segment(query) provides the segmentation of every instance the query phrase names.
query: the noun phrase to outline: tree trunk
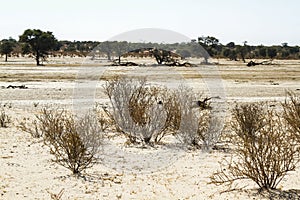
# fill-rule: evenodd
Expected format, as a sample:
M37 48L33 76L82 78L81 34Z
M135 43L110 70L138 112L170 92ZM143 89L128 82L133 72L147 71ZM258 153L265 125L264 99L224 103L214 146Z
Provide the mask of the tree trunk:
M244 63L246 62L245 59L244 53L241 53L241 57Z
M121 62L121 56L119 56L118 59L119 65Z
M5 62L9 61L8 60L8 54L5 54Z
M155 58L158 64L162 64L163 60L161 56L160 58L160 56L156 54L157 55L154 55Z
M40 54L37 50L36 55L36 60L37 66L40 66Z
M111 56L110 52L107 52L107 56L109 61L111 60Z
M204 58L205 62L204 60L205 64L208 64L208 57L205 56Z

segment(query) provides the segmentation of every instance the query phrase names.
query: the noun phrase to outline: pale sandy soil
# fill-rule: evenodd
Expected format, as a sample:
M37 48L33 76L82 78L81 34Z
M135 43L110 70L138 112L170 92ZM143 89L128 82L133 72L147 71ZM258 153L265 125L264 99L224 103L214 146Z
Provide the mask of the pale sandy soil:
M257 194L257 188L252 182L242 181L239 186L244 188L240 190L225 192L227 187L208 184L210 175L219 168L218 161L231 157L230 153L219 151L206 152L189 150L183 151L176 142L169 145L146 149L134 147L125 147L122 138L105 146L100 156L103 160L84 172L85 178L78 178L71 175L70 171L52 162L49 150L39 139L34 139L31 135L16 128L22 120L27 117L32 118L39 110L44 105L60 106L72 110L74 101L78 100L76 93L80 92L86 81L80 76L87 71L81 69L82 65L92 71L99 73L99 64L104 68L104 63L99 61L95 63L79 58L51 59L46 66L36 67L31 59L18 58L8 63L0 62L0 96L1 104L12 118L13 123L7 128L0 128L0 199L50 199L50 193L58 194L63 188L64 192L61 199L266 199L261 195ZM184 83L193 87L195 91L204 91L204 95L210 96L207 86L211 88L213 94L223 90L228 110L235 102L272 101L281 101L285 99L286 90L290 90L300 94L300 61L274 61L275 65L258 66L247 68L244 63L221 60L213 60L219 63L216 68L212 66L202 66L196 69L192 68L154 67L112 67L105 69L102 77L97 77L96 82L90 82L90 87L95 87L95 100L91 103L98 102L103 103L108 101L101 88L104 78L108 78L115 74L146 75L151 83L172 87ZM279 188L283 190L300 189L300 165L298 170L289 174L280 184ZM26 85L29 89L5 89L9 85ZM215 82L223 88L212 89ZM202 77L216 81L211 84ZM39 104L35 108L34 103Z

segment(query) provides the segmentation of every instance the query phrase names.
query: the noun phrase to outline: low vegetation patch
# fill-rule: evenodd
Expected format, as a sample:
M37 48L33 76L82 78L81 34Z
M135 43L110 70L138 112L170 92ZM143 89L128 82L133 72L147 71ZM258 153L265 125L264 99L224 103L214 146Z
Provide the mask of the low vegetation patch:
M42 137L44 142L50 149L50 153L55 157L53 161L65 167L73 172L73 174L80 174L85 169L90 167L97 162L97 153L99 153L103 137L103 125L100 124L98 116L91 112L79 118L62 109L45 107L41 109L40 113L36 115L36 119L31 122L27 119L22 122L19 127L24 131L31 133L33 137Z
M164 130L168 129L168 126L165 122L167 118L167 111L163 109L163 101L168 98L168 91L155 87L148 86L145 79L137 79L137 80L126 78L115 77L115 78L107 81L104 87L105 91L109 98L112 106L112 108L109 112L118 132L122 132L128 139L132 143L141 142L147 144L154 141L159 141L165 134Z
M6 111L2 108L1 107L0 114L0 127L5 128L7 128L9 123L11 123L11 117L7 115Z
M253 181L258 185L260 189L275 189L283 178L287 173L296 169L296 165L299 161L299 151L298 146L294 139L293 135L288 133L286 125L279 114L268 107L266 103L254 103L234 107L232 114L233 120L231 124L233 135L231 138L231 142L235 145L234 154L230 161L227 160L225 164L221 166L221 170L215 173L211 177L211 182L218 185L223 184L231 185L236 181L243 179L249 179Z
M300 143L300 97L294 93L290 92L288 92L288 95L284 103L282 104L284 112L283 117L286 121L288 123L289 127L288 131L295 136L295 140L299 143Z
M201 101L202 95L193 93L192 89L187 87L182 86L178 89L172 90L167 88L148 85L145 79L140 78L136 79L125 77L116 77L107 81L104 87L105 91L109 98L112 106L110 110L105 109L114 122L117 131L123 133L128 139L129 143L135 143L140 142L144 144L154 144L158 143L167 135L173 135L185 144L196 147L200 147L204 144L214 145L218 138L216 134L209 132L209 124L211 121L209 102L205 101Z
M30 120L32 119L28 118L23 118L23 119L19 124L18 128L23 131L31 134L31 136L35 138L39 138L42 137L42 133L40 129L39 130L39 125L37 119Z

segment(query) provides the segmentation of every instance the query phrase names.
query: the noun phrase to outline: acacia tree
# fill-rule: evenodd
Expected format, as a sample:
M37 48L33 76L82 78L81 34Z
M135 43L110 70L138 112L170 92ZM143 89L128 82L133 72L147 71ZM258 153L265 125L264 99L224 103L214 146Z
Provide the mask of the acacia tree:
M200 45L200 46L204 48L207 52L203 52L205 51L201 50L203 56L205 60L205 63L208 63L208 58L211 56L217 55L217 48L219 44L219 40L217 38L210 36L206 36L208 37L201 36L203 37L198 37L198 42Z
M122 54L126 53L126 51L127 53L129 49L129 45L127 41L125 41L117 42L119 41L113 43L113 47L117 56L118 56L118 61L119 65L121 62L121 58Z
M112 42L108 41L107 41L100 43L100 47L101 51L105 53L107 55L107 59L110 61L111 60L112 48Z
M5 55L5 62L7 62L8 56L13 50L13 48L14 48L16 44L16 40L15 40L11 38L7 39L5 39L0 42L0 53Z
M29 48L29 52L33 53L35 57L37 65L38 67L40 64L40 60L41 58L45 59L48 54L49 50L54 50L58 47L58 43L57 40L52 33L53 32L46 31L48 32L44 32L38 29L28 29L24 31L24 33L20 36L19 37L19 42L25 43L29 45L30 49Z

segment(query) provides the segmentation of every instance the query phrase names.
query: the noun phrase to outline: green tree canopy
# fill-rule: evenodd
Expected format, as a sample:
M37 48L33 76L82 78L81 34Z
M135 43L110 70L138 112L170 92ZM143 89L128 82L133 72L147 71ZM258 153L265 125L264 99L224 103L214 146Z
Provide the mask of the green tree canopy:
M277 50L276 47L269 47L267 51L267 53L269 57L269 58L273 59L277 54Z
M267 48L261 45L261 46L256 47L258 48L258 52L260 57L266 57L267 55Z
M5 62L7 62L8 55L13 51L13 49L16 45L16 40L15 40L11 38L7 39L3 39L0 43L0 53L5 55Z
M198 37L198 42L207 52L207 53L203 53L203 56L207 64L209 56L216 56L220 50L218 47L220 46L219 44L219 40L216 38L212 36L206 36L208 37L201 36L203 37ZM207 55L208 52L209 55Z
M56 50L58 47L58 43L52 32L46 31L48 32L44 32L38 29L28 29L24 31L24 32L20 37L19 35L19 40L20 42L28 44L30 47L29 51L34 54L36 61L37 65L40 65L40 60L41 58L45 59L48 54L50 50Z

